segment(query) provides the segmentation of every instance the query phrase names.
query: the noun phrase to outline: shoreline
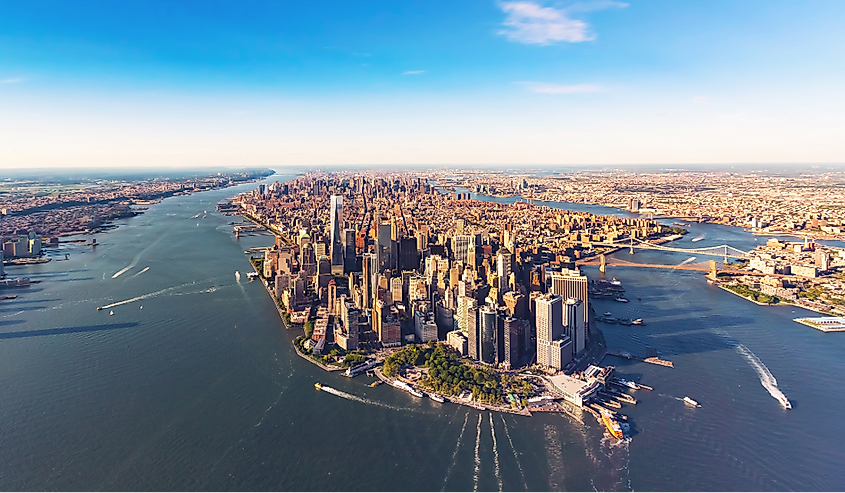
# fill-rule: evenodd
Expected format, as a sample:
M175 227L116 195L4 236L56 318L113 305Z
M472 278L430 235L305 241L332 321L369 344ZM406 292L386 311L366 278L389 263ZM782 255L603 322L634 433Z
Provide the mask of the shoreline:
M717 287L748 301L761 306L771 307L776 306L790 306L804 309L827 316L837 316L832 314L832 312L826 312L799 304L791 303L780 301L777 303L762 303L739 294L727 288L720 284L717 284ZM793 321L797 321L794 318Z

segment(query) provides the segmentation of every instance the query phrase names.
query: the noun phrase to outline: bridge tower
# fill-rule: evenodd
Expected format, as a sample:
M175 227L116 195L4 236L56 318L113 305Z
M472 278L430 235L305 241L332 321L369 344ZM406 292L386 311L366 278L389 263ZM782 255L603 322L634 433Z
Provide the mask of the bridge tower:
M634 242L633 238L631 238L631 242L630 247L629 254L633 255L635 253L634 250Z
M599 259L600 257L600 267L599 269L601 273L605 273L606 271L606 261L605 256L604 254L600 254Z
M708 273L708 277L714 280L718 279L717 278L716 260L710 260L709 263L710 269Z

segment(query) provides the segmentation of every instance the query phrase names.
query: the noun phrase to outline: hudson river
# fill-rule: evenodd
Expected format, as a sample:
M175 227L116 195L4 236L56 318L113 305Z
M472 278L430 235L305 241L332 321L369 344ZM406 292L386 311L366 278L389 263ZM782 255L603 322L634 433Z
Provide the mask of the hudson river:
M66 243L49 264L7 268L8 274L43 281L28 288L4 290L19 297L0 303L0 490L674 490L841 490L845 485L845 431L840 416L845 400L845 334L819 332L790 320L813 313L792 307L761 307L707 284L701 272L609 267L607 275L623 281L630 304L595 300L595 312L645 320L646 326L601 325L610 348L643 355L648 345L676 364L674 369L608 357L620 374L654 387L654 392L636 391L638 405L624 407L634 435L629 442L611 443L590 415L581 423L565 415L512 416L421 400L387 386L368 388L369 377L350 379L324 372L295 355L290 342L297 334L285 330L264 288L244 275L251 270L244 249L272 244L271 235L233 237L230 218L214 212L216 202L257 185L247 185L168 199L98 238L98 248ZM755 237L737 228L693 224L688 235L673 246L702 247L726 243L744 250L754 248ZM633 257L639 263L682 263L689 255L639 250ZM786 412L772 396L782 391L795 407ZM317 380L342 392L335 394L313 390ZM690 409L679 400L688 395L703 407ZM575 206L593 212L619 212L611 209ZM597 267L586 267L587 275L598 276ZM626 249L614 255L630 259Z

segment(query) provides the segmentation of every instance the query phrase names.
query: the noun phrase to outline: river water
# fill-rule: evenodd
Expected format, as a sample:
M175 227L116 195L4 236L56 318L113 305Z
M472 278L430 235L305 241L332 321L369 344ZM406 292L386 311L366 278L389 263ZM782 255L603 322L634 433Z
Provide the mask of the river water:
M694 490L839 490L845 485L845 430L837 415L843 392L845 338L796 324L790 319L811 313L787 307L760 307L707 284L697 272L611 267L606 274L623 281L630 304L595 300L596 311L646 320L646 326L602 326L610 348L642 354L648 345L676 364L674 369L614 358L605 359L622 374L653 386L655 392L637 391L638 405L624 407L634 435L628 443L610 443L590 416L581 423L564 415L511 416L418 399L387 386L367 388L370 378L328 374L296 356L290 343L296 333L285 330L263 286L245 279L251 268L243 249L271 244L272 237L261 234L234 239L229 221L238 219L213 212L216 201L256 186L250 185L170 198L98 238L99 248L67 243L49 264L8 268L10 276L25 275L43 282L14 292L18 299L0 301L0 489L10 490ZM739 229L695 224L677 246L707 246L727 243L742 249L754 247L755 238ZM639 250L634 256L638 263L682 263L689 255ZM771 394L787 394L795 409L785 412ZM703 407L688 408L679 400L688 394ZM338 391L315 392L316 380ZM627 250L613 254L629 259Z

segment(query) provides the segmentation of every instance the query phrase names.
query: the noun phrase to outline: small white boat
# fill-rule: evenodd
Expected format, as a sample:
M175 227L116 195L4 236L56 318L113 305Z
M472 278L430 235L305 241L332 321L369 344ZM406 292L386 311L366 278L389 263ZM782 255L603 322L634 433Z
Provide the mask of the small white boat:
M604 312L604 316L611 316L611 312Z
M701 407L698 402L694 400L687 396L685 396L683 400L684 403L692 407Z
M628 303L628 300L624 298L620 297L619 297L614 300L618 302Z
M109 314L110 316L114 315L114 311L112 309Z
M785 409L792 409L792 406L790 402L785 396L782 395L777 397L778 400L784 408Z

